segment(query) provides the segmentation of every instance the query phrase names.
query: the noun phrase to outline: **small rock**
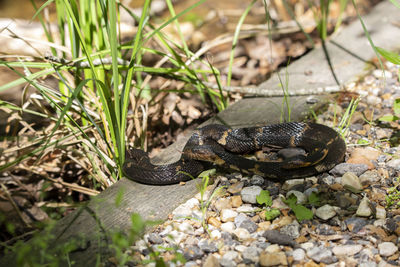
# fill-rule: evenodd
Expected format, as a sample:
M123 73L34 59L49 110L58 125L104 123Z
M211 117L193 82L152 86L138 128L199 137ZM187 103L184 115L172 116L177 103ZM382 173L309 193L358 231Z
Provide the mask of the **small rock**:
M207 221L207 223L215 227L219 228L221 225L221 223L218 218L214 217L209 217Z
M323 220L327 220L335 216L336 214L336 210L334 207L329 205L330 204L325 204L325 205L319 208L315 211L315 215Z
M297 244L294 240L292 236L282 233L276 230L266 230L263 235L270 243L282 245L286 246L290 246L295 247Z
M251 238L251 236L248 230L247 230L243 228L236 228L233 232L233 234L236 238L237 240L242 241L246 240L250 238Z
M341 245L333 247L332 252L337 256L352 256L356 254L362 250L362 245Z
M182 242L185 238L187 235L184 233L180 232L176 230L172 230L167 237L167 241L174 244L178 244Z
M238 214L237 212L231 209L223 209L222 211L221 209L220 218L222 222L224 222L233 221L234 219Z
M289 179L291 180L286 180L282 186L282 190L287 191L288 191L293 188L293 187L297 185L301 185L304 184L304 179Z
M277 253L282 251L279 245L277 244L271 244L273 245L268 245L270 246L266 247L265 252L270 253Z
M348 172L352 172L356 175L359 176L368 170L368 166L364 164L355 164L345 163L341 163L337 165L329 172L332 174L336 176L341 176Z
M150 233L148 237L148 241L153 244L161 244L163 241L163 239L158 235L154 233Z
M194 234L194 230L193 226L189 223L185 221L180 224L179 223L178 230L181 232L188 234Z
M386 219L386 209L383 207L378 205L376 208L376 218L379 219Z
M228 251L223 255L221 260L230 261L234 261L239 255L239 253L235 251ZM223 266L225 266L224 264ZM221 261L220 262L221 264Z
M204 254L204 252L197 246L189 246L184 249L183 254L186 260L193 260L200 259Z
M271 266L282 265L287 266L288 264L288 262L286 256L284 252L273 253L269 253L264 251L260 253L259 260L260 266Z
M235 195L231 197L231 203L232 207L236 208L241 206L243 203L240 195Z
M387 162L386 165L388 167L395 169L396 171L400 171L400 160L398 157L397 159L393 159Z
M246 203L256 204L257 203L256 199L257 195L259 195L262 190L262 188L258 186L250 186L242 189L241 193L242 201Z
M232 208L231 201L227 198L219 198L214 204L215 208L219 211L223 210L224 209L228 209Z
M368 222L366 219L362 218L354 217L353 217L346 219L345 222L347 226L348 229L354 233L356 233L360 231L364 226L368 224Z
M392 255L398 251L398 248L394 243L390 242L385 242L378 244L379 254L382 256L388 257Z
M245 184L241 181L239 182L237 182L233 184L229 187L228 186L227 192L228 192L233 195L239 193L242 189L244 185Z
M253 175L251 179L250 180L250 184L252 185L261 186L263 185L265 180L262 176L258 175Z
M221 230L229 233L233 233L233 232L236 228L234 223L232 222L225 222L227 223L222 223L220 228Z
M304 250L300 248L294 250L292 256L293 256L293 260L296 261L303 261L305 259L305 255L306 255Z
M371 216L372 212L371 207L370 209L369 201L367 197L364 197L361 201L358 208L356 212L356 215L362 217L367 217Z
M307 250L307 256L313 260L319 263L320 262L327 264L330 264L336 262L337 260L334 256L333 258L332 252L330 249L323 246L318 246L320 247L314 247L310 249Z
M294 239L298 238L300 235L300 228L301 228L298 222L296 221L291 222L293 223L284 226L280 228L280 233L287 235L293 238Z
M216 267L220 266L219 261L214 255L210 254L206 259L204 262L203 267Z
M258 208L249 204L243 204L243 205L237 208L236 211L239 213L245 213L249 214L258 210Z
M221 238L221 232L216 229L212 231L211 230L210 237L212 239L217 239Z
M200 249L206 253L213 253L217 251L218 251L218 249L215 243L215 242L208 240L204 239L199 241L198 246Z
M258 227L256 223L254 222L248 217L242 213L240 213L234 220L235 226L238 228L243 228L249 231L249 233L254 233L257 229Z
M341 183L344 186L348 186L355 189L356 190L360 191L364 188L363 187L358 177L354 173L350 172L347 172L342 176Z
M292 196L292 194L296 196L297 200L296 204L303 204L307 202L307 198L304 193L294 190L291 190L287 192L286 197L287 199L291 194Z
M247 247L243 250L242 255L242 257L245 264L247 264L259 262L259 253L257 248L251 247Z
M277 209L281 210L284 209L289 209L289 206L281 200L285 197L281 195L278 198L274 199L271 207Z
M359 179L362 184L365 185L371 185L380 181L381 179L381 177L377 171L373 170L369 171L367 171L361 175L360 175Z

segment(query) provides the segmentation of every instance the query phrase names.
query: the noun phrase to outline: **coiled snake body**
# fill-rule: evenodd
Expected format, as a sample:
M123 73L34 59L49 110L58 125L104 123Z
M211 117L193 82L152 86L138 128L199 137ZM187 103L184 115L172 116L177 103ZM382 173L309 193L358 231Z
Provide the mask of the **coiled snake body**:
M160 185L171 184L189 180L193 177L197 177L204 169L207 162L249 174L257 174L269 179L278 181L309 176L329 170L344 159L346 148L345 142L336 131L324 125L313 123L291 122L264 126L233 129L223 125L208 125L194 131L184 148L180 160L174 163L163 165L153 165L148 156L144 151L137 149L129 149L123 168L124 173L128 178L141 183ZM263 149L268 146L278 148L293 148L297 147L303 149L303 153L272 161L253 161L241 155Z

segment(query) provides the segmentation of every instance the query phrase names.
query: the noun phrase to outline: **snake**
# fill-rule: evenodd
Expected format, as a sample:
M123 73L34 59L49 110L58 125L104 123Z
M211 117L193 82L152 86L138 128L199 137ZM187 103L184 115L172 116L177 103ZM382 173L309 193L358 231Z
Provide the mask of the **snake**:
M313 176L328 171L344 160L346 149L345 141L337 131L323 124L303 122L287 122L260 126L233 128L220 124L211 124L194 130L192 134L182 150L180 159L175 162L161 165L153 163L147 152L136 148L128 148L122 170L127 178L140 183L154 185L166 185L184 182L196 177L210 166L215 165L250 175L255 174L270 180L281 182L291 179ZM254 160L245 156L267 148L279 150L272 159L265 160ZM301 150L294 153L290 153L296 149ZM280 152L290 150L289 153Z

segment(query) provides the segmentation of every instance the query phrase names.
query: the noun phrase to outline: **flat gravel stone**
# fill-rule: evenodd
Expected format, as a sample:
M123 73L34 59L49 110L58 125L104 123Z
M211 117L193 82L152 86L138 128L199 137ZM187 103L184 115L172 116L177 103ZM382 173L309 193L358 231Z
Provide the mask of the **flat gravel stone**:
M349 186L355 189L356 190L360 191L364 188L363 187L360 181L360 180L357 175L352 172L347 172L342 176L341 183L344 186Z
M368 198L366 197L364 197L361 201L358 208L356 212L356 215L362 217L368 217L372 215L372 211L370 207Z
M332 206L328 204L325 204L325 205L321 207L316 210L315 215L323 220L327 220L335 216L336 214L336 209Z
M368 170L368 166L365 164L357 164L345 163L341 163L337 165L329 172L332 174L336 176L341 176L345 174L347 172L352 172L358 176L359 176Z
M197 246L190 246L186 248L185 247L183 254L186 260L193 260L200 259L204 254L204 252Z
M242 201L246 203L250 203L255 204L257 203L256 199L257 195L259 195L262 190L263 189L259 186L251 186L247 187L244 187L241 192Z
M329 248L322 246L317 246L319 247L314 247L308 250L307 251L307 256L311 258L313 260L319 263L320 262L327 264L330 264L336 262L337 260L334 256L333 258L332 252Z
M295 249L292 254L294 262L295 261L303 261L305 258L306 254L304 250L300 248L296 249Z
M198 244L198 247L203 251L206 253L213 253L217 251L218 251L218 249L215 243L215 242L207 240L203 239L205 240L201 240Z
M389 161L386 164L386 166L394 169L397 171L400 171L400 159L393 159Z
M242 228L246 229L249 233L253 233L258 229L258 225L254 222L247 216L242 213L240 213L234 220L234 221L236 228Z
M332 252L337 256L352 256L360 252L363 247L361 246L363 245L341 245L333 247Z
M378 244L379 254L382 256L388 257L392 255L398 251L398 248L394 243L390 242L385 242Z
M261 253L259 258L260 260L260 266L266 266L264 267L271 266L282 265L287 266L288 264L286 256L284 252L270 253L264 251L262 252Z

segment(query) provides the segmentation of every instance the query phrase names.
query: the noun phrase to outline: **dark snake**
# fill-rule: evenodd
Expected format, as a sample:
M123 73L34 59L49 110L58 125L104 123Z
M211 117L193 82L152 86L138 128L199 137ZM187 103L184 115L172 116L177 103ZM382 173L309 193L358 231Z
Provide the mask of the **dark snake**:
M125 175L130 179L144 184L163 185L177 183L195 178L212 163L222 167L235 170L247 174L257 174L274 181L284 181L289 179L305 177L328 171L343 160L346 150L346 146L342 137L333 129L325 125L313 123L290 122L257 127L250 127L233 129L227 126L214 124L205 126L194 131L184 148L180 159L174 163L163 165L156 165L152 163L147 153L139 149L128 149L123 169ZM281 148L301 148L303 152L270 161L256 161L247 158L241 155L263 149L267 147Z

